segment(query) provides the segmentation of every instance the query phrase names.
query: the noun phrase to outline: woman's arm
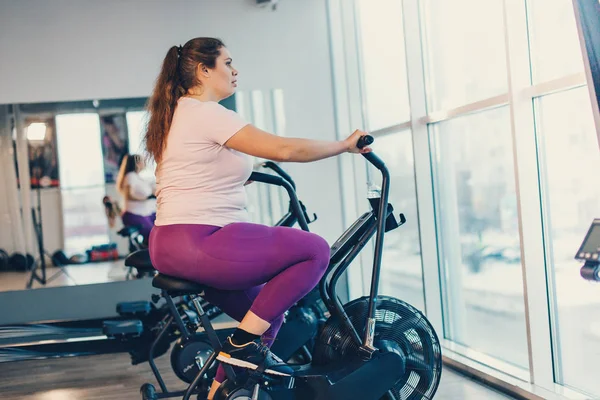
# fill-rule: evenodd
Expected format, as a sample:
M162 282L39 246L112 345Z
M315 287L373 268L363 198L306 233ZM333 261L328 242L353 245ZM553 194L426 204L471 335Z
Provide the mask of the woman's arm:
M366 153L372 151L368 147L361 149L356 148L356 143L360 137L366 135L364 131L357 130L345 140L341 141L328 141L294 138L286 138L271 134L257 128L252 125L247 125L229 139L225 144L229 148L257 157L280 162L308 162L315 161L338 155L346 152L357 153Z

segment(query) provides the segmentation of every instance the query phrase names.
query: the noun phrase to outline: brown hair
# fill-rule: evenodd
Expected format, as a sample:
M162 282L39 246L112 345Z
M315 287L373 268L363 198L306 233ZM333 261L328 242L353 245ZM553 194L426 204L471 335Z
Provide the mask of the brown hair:
M225 46L221 40L214 38L201 37L189 40L184 46L174 46L169 49L163 62L161 71L157 79L154 89L147 106L150 117L144 139L146 148L150 156L159 164L162 154L166 144L166 140L172 121L177 101L191 88L200 84L196 74L196 69L199 63L211 69L215 67L217 57L220 55L220 49Z
M137 172L137 167L142 160L140 156L136 154L125 154L122 159L119 171L117 176L116 183L117 190L123 194L125 177L129 172Z

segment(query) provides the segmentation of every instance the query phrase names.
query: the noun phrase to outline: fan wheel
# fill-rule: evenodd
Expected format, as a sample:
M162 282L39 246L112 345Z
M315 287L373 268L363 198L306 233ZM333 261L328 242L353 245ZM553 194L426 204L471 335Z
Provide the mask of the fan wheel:
M425 400L432 399L437 389L441 376L442 365L441 348L436 332L425 316L410 304L389 296L378 296L376 305L374 346L384 352L395 352L405 359L405 373L394 385L383 399L389 400L390 396L395 400ZM315 346L313 363L322 365L354 356L357 352L357 346L338 318L331 317L322 328ZM365 331L369 301L368 297L362 297L345 305L344 309L359 335Z

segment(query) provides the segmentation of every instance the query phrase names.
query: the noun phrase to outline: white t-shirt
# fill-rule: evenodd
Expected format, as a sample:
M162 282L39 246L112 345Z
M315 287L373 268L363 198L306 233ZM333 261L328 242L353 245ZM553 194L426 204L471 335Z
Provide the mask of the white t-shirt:
M143 216L148 216L154 213L156 209L156 200L147 198L153 194L155 185L153 182L149 182L140 177L137 173L132 171L126 174L124 178L124 185L128 188L129 194L128 196L124 196L124 211Z
M157 184L157 214L156 225L187 224L203 224L221 227L231 223L248 221L247 200L244 185L252 171L252 158L245 154L225 147L224 143L247 124L239 115L216 102L204 102L183 96L178 101L162 158L156 170Z

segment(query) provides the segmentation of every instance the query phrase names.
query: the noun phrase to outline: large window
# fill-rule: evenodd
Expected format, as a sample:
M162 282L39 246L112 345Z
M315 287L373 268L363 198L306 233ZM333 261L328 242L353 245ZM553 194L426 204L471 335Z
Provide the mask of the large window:
M380 0L352 0L353 15L344 0L329 0L332 15L340 15L332 29L334 70L338 97L344 99L336 109L338 126L357 125L376 133L375 151L385 160L392 176L391 203L407 216L407 224L386 237L380 286L383 293L402 298L423 307L441 339L446 357L503 384L509 390L515 385L544 397L600 398L600 385L593 374L600 354L600 287L583 280L579 275L581 264L572 259L593 218L600 218L600 188L595 183L600 164L600 155L572 0ZM359 193L365 172L355 164L343 167L358 183L351 189ZM355 201L348 201L348 215L355 209Z
M421 255L414 170L414 163L412 139L410 130L378 138L372 148L386 163L390 172L391 179L390 184L391 189L389 201L393 206L397 217L400 212L405 215L407 222L401 227L385 236L380 288L379 293L399 297L421 310L424 310ZM374 171L372 176L378 176L378 172Z
M366 130L386 134L377 138L373 146L374 150L386 163L391 175L390 203L394 206L395 214L404 213L407 219L406 224L385 236L381 279L379 293L398 297L424 311L423 281L421 253L415 181L415 166L413 153L412 132L401 126L410 120L410 112L406 57L404 42L403 8L401 0L384 0L375 2L370 0L356 0L357 31L361 69L361 85L363 96L363 106ZM374 182L380 183L380 173L373 168L368 172Z
M107 222L102 201L105 192L104 187L104 176L102 150L100 144L100 128L98 114L65 114L56 116L57 138L63 214L64 240L64 252L69 254L85 252L90 246L108 243L109 239Z
M153 181L156 167L154 160L148 158L147 152L143 144L143 139L145 134L149 116L148 111L141 111L130 111L126 113L126 118L128 134L129 152L133 154L139 154L147 161L146 166L140 173L140 175Z
M280 135L285 135L286 123L285 113L284 94L281 88L268 91L255 90L248 92L238 91L235 95L236 110L241 117L261 129ZM273 225L287 212L288 204L288 196L284 189L261 183L246 185L246 192L248 199L248 207L249 217L252 222L268 225ZM254 157L255 169L259 172L268 173L271 171L260 167L263 160Z
M130 111L126 113L126 117L128 134L129 152L132 153L137 153L141 154L145 152L145 149L143 145L143 139L145 134L148 121L148 111Z
M402 0L359 0L357 4L360 24L360 46L363 71L363 82L369 131L377 130L401 123L410 120L409 107L408 88L404 43Z
M548 264L555 283L556 331L557 364L559 368L558 381L569 386L586 390L596 397L600 396L600 382L595 379L594 369L600 356L600 287L583 280L579 275L580 264L573 257L593 219L599 217L600 187L595 183L600 169L600 157L597 138L591 110L590 98L586 86L576 89L545 96L536 101L540 150L543 157L541 166L545 208L546 212Z
M431 128L434 145L433 164L439 234L439 243L446 315L445 334L449 339L494 357L524 368L528 365L522 276L510 124L510 114L507 106L443 122Z
M581 50L579 43L572 0L527 0L530 32L531 63L533 83L538 83L562 77L574 73L583 72L583 63Z
M503 25L503 0L462 0L444 1L424 0L424 27L427 44L426 55L429 78L428 92L429 106L432 111L452 108L506 93L508 89L505 39Z

